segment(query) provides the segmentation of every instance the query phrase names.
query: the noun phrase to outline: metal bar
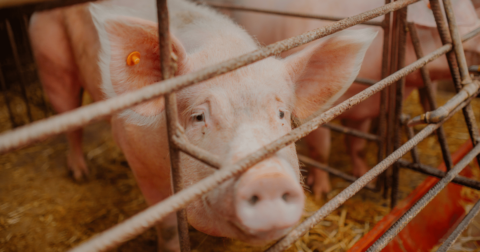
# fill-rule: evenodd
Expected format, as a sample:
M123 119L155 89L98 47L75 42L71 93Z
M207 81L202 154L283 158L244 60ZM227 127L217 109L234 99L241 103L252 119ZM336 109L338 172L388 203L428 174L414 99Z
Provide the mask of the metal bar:
M408 121L410 117L407 115L403 114L402 117L402 124L405 128L405 129L408 141L409 140L415 136L414 131L412 127L408 127L407 125L407 121ZM412 148L411 153L412 159L414 163L420 163L419 153L418 150L417 146L416 146Z
M180 171L180 152L176 147L173 140L174 136L178 134L178 129L182 128L178 122L178 116L176 96L176 93L171 93L165 96L165 106L167 127L169 147L170 167L173 194L177 193L183 189L183 180ZM174 77L176 70L175 62L172 58L171 42L169 28L169 18L167 4L167 0L157 0L156 2L158 23L158 29L160 53L160 60L162 76L163 81ZM176 212L177 222L177 234L179 239L180 249L183 252L190 252L190 244L187 217L185 209L181 209ZM176 238L176 235L166 234L163 238L167 244L171 240Z
M449 171L443 179L442 179L432 188L411 208L386 232L366 251L368 252L373 252L380 251L402 230L423 208L443 189L460 173L480 152L480 145L476 145L466 156Z
M298 155L298 159L302 162L310 166L327 172L334 176L336 176L350 182L354 182L358 179L355 177L340 171L337 169L328 166L308 157L302 155ZM375 191L375 187L370 185L366 185L364 188L374 191Z
M388 88L381 90L379 113L379 122L378 135L379 139L378 143L377 162L378 164L383 159L386 151L385 146L386 141L387 117L386 108L387 110L387 102ZM384 17L383 35L382 56L382 63L381 78L383 79L389 75L389 63L390 41L390 19L391 13L387 13ZM386 173L384 171L377 180L376 186L376 190L379 191L382 189L382 184L386 189L387 185ZM385 4L389 4L391 0L385 0ZM384 194L386 197L386 190L384 190Z
M285 237L278 241L265 251L272 252L282 251L286 249L298 239L308 232L312 228L320 222L324 218L331 213L347 200L353 196L372 180L405 154L412 148L435 131L441 124L447 120L464 106L469 103L472 98L467 99L462 105L452 112L449 117L445 118L443 121L437 124L431 124L427 126L422 130L413 138L400 147L361 177L341 192L312 215L294 229L289 232Z
M26 92L26 81L23 72L24 72L22 68L15 41L13 32L10 23L8 19L5 19L5 23L9 39L10 44L14 58L14 60L18 74L20 77L20 88L22 96L23 97L26 108L27 114L29 121L29 122L33 122L33 118L32 115L28 101L27 93Z
M407 168L421 173L427 175L436 177L441 179L445 177L446 173L446 172L440 170L434 167L418 163L413 163L403 159L400 159L396 162L402 167ZM471 188L476 190L480 190L480 181L478 181L462 176L458 175L451 181L454 183Z
M466 85L454 96L449 100L442 106L433 111L426 112L426 113L415 117L407 123L411 126L423 123L436 123L440 121L444 118L455 108L463 101L469 97L471 97L475 95L480 87L480 81L473 81Z
M213 168L218 169L221 167L221 163L219 158L213 154L194 145L188 142L187 138L176 136L175 135L172 139L173 142L177 147L179 149L186 154L187 154L196 159L212 167ZM183 133L180 134L183 135Z
M278 11L268 10L270 9L252 8L243 6L233 5L229 5L207 2L209 1L197 1L200 3L208 5L215 8L221 9L225 9L239 11L243 11L260 13L276 15L287 16L301 18L317 19L321 20L334 21L338 21L344 19L341 17L336 17L324 15L319 15L300 13L292 12ZM382 26L384 22L380 21L368 21L362 24L368 25L377 26Z
M359 78L357 77L354 82L361 84L367 85L369 86L374 85L377 81L369 79L363 78Z
M8 111L12 128L15 128L17 125L14 118L13 113L11 106L9 97L7 94L7 88L5 80L3 75L3 71L0 65L0 84L2 89L2 93L4 100L6 106Z
M345 19L323 27L304 33L301 35L277 42L249 53L240 56L199 70L195 72L179 76L162 82L149 85L138 90L120 95L107 100L102 101L76 109L71 112L53 116L46 120L44 120L7 132L0 134L0 154L67 131L76 129L94 121L99 120L113 113L168 93L177 91L183 88L231 71L260 60L280 53L287 50L294 48L362 22L385 14L389 12L419 1L420 0L401 0ZM434 58L442 54L452 46L448 45L428 56Z
M403 101L405 81L405 77L402 77L396 84L395 108L394 135L394 150L401 146L401 120L403 105ZM397 68L399 69L403 68L405 65L406 48L407 32L406 22L407 14L407 7L402 9L398 10L398 52L397 61L398 59ZM397 204L398 198L399 174L399 167L394 163L392 171L392 181L391 198L390 205L392 209Z
M373 141L379 141L379 137L376 135L371 134L367 133L354 129L338 125L330 124L325 124L321 126L327 128L328 128L334 131L342 133L351 135L368 140Z
M453 244L456 240L461 234L468 226L473 219L480 211L480 199L463 219L455 229L453 232L441 246L437 251L438 252L446 252Z
M190 202L215 188L225 181L244 172L250 167L270 156L274 153L283 148L306 136L321 125L331 120L352 107L360 103L402 77L407 75L418 69L422 66L436 59L451 49L451 45L445 45L440 48L391 75L379 82L375 85L368 88L323 113L317 111L312 119L296 128L278 139L256 151L234 164L223 167L210 176L170 197L123 222L96 236L71 251L97 251L109 249L141 233L171 213L176 211L184 207ZM379 168L370 170L367 174L371 174L357 179L355 183L350 186L360 190L366 183L383 170ZM396 152L399 157L391 156L384 160L389 165L405 153L409 149L401 148ZM416 137L407 144L417 144L419 133ZM437 125L429 125L425 129L432 128L432 132L436 129ZM421 137L425 138L427 135Z
M438 30L443 44L449 44L453 43L449 33L449 29L443 17L441 8L438 0L430 0L430 6L434 15ZM478 137L478 128L476 124L475 117L471 105L469 105L464 108L463 112L468 130L473 144L476 145ZM456 56L453 50L447 54L447 59L450 69L457 93L462 87L462 81L459 69L458 68ZM477 160L480 164L480 155ZM460 44L457 38L456 44ZM464 42L464 39L461 40Z
M432 85L428 70L425 66L420 69L421 76L425 86L427 99L429 103L431 110L436 110L438 106L436 100L434 96L434 90L432 89ZM442 126L436 131L438 140L440 144L441 149L443 158L446 165L447 172L453 167L453 164L446 138L445 132ZM422 58L424 55L421 46L417 31L414 23L409 23L408 26L411 38L415 53L417 58ZM408 127L407 127L408 132L414 130Z
M7 18L18 16L25 14L29 15L37 11L42 11L51 9L56 8L64 7L77 4L93 2L98 0L52 0L50 1L46 1L39 3L35 3L23 4L1 8L0 9L0 17Z

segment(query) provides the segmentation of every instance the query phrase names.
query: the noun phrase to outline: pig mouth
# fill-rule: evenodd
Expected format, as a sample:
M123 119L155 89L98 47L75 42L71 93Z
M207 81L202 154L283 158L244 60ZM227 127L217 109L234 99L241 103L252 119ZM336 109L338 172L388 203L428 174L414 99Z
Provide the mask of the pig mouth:
M250 230L241 224L236 221L228 221L228 222L238 235L238 239L244 242L249 243L253 245L264 245L272 241L276 240L285 235L292 229L292 227L278 228L277 229L257 231Z

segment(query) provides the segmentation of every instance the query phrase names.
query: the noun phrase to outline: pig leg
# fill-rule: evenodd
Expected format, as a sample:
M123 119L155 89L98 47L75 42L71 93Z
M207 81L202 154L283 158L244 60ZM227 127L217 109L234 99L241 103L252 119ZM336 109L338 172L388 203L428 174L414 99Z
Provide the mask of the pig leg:
M363 158L361 154L362 150L366 147L366 140L362 138L355 137L347 134L345 139L347 147L347 152L350 156L352 160L353 170L353 175L357 177L363 176L369 169ZM342 120L342 124L350 128L356 129L364 132L368 132L371 124L371 119L365 119L360 121L344 119Z
M29 32L31 37L33 51L38 65L39 76L43 84L44 90L50 101L54 109L59 113L63 113L78 108L81 104L82 87L77 68L70 45L63 26L61 13L55 10L51 12L45 12L36 14L32 17L32 21ZM82 129L67 132L69 147L67 160L68 166L76 180L80 180L89 174L88 170L81 147L82 137Z
M325 128L320 127L309 134L305 138L307 144L309 149L310 155L313 159L325 164L328 164L328 159L331 145L330 130ZM314 168L310 168L307 180L307 184L311 186L314 196L316 200L320 200L323 193L328 193L331 189L329 178L329 174L327 172Z

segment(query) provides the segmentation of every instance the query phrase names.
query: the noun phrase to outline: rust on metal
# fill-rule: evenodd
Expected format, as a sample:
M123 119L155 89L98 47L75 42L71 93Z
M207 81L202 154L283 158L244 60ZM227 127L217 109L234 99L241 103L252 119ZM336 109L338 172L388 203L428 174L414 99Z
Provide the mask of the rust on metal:
M328 123L321 126L324 127L334 131L342 133L347 134L361 138L372 141L379 141L379 137L375 135L368 133L367 133L354 129L338 125L330 124L329 125Z
M216 3L205 1L199 1L199 3L206 4L209 6L220 9L225 9L237 11L244 11L260 13L268 14L285 16L301 18L316 19L320 20L337 21L345 19L341 17L336 17L323 15L319 15L300 13L280 11L274 11L266 9L254 8L247 7L235 5L228 5ZM383 21L367 21L362 23L366 25L379 26L383 26Z
M312 167L325 171L334 176L336 176L350 182L354 182L358 179L357 178L353 176L340 171L337 169L328 166L308 157L302 155L298 155L298 159L305 164ZM366 185L364 188L374 191L375 191L375 187L370 185Z
M173 194L177 193L183 189L183 180L180 171L180 152L175 146L173 138L181 127L178 122L178 116L176 96L175 93L171 93L165 96L165 106L167 127L169 147L170 167ZM156 1L158 24L158 29L160 53L160 62L163 81L174 77L176 69L174 60L172 58L171 41L169 29L169 18L167 4L167 0L158 0ZM185 209L181 209L176 212L177 222L177 230L180 246L180 250L183 252L190 252L190 243L187 218ZM172 235L171 239L176 238L176 235Z
M402 114L401 122L402 124L405 128L407 139L409 140L415 136L413 128L407 126L406 124L407 122L410 118L410 116L405 114ZM416 146L411 149L411 153L412 159L414 163L420 163L419 153L418 150L417 146Z
M432 87L432 84L429 73L425 66L420 69L420 73L424 84L425 94L431 110L437 109L437 104L436 100L434 96L434 91ZM438 140L440 144L441 149L443 158L446 165L447 171L453 167L453 164L451 156L448 145L446 141L446 137L445 132L442 125L436 132ZM414 23L408 23L408 26L412 43L414 48L415 53L417 58L422 58L424 55L421 46L417 31ZM407 126L407 131L412 131L414 130Z

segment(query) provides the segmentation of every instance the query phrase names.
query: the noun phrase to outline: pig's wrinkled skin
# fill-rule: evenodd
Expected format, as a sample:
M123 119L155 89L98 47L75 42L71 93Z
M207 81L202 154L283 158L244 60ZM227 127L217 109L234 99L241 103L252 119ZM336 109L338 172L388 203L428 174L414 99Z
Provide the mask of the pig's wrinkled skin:
M233 163L292 130L290 117L306 118L315 111L329 106L346 91L357 75L366 51L376 35L372 28L354 31L347 31L320 41L312 42L301 51L285 59L270 58L177 92L179 119L190 142L221 157L224 165ZM161 80L155 5L154 1L129 1L125 0L78 6L37 13L32 17L30 34L43 85L55 109L61 113L77 108L80 104L80 89L85 88L97 101L124 93ZM187 208L188 221L197 229L210 235L235 238L252 244L263 244L284 235L299 219L303 211L304 199L295 147L291 144L253 167L242 175L228 181L190 204ZM111 119L114 137L126 156L144 196L149 204L154 204L171 195L168 148L163 96L116 114ZM209 9L179 0L168 1L173 49L178 59L178 75L182 75L257 49L258 45L247 33L225 17ZM81 130L68 133L69 144L68 165L77 180L88 174L81 147ZM180 170L186 188L214 173L213 169L181 153ZM171 235L177 221L173 214L160 224L159 240L160 250L178 251L178 238ZM126 64L127 54L137 50L141 55L140 64L130 66Z
M270 44L331 23L327 21L279 16L245 12L233 12L233 18L262 44ZM352 16L383 5L384 0L320 0L300 0L296 1L284 0L267 0L263 1L249 0L234 0L236 4L252 7L285 11L341 17ZM408 21L415 22L425 56L442 45L438 35L434 19L431 11L428 7L428 1L424 0L409 7ZM380 93L377 94L339 116L345 126L366 132L369 130L372 118L377 117L379 113ZM359 73L359 77L377 80L381 80L381 64L383 40L383 29L376 27L379 33L366 54L364 62ZM330 152L330 131L325 128L319 128L306 137L311 156L321 162L327 163ZM452 1L460 33L464 34L480 26L479 21L469 0ZM347 151L351 158L354 176L360 177L369 170L361 155L367 141L362 139L346 135ZM317 169L311 169L306 183L311 185L316 198L320 198L322 194L331 190L327 173ZM432 81L450 78L450 72L444 56L427 65ZM406 77L405 97L416 88L424 86L418 70ZM354 83L336 103L340 103L368 87L365 85ZM480 52L480 46L478 37L463 44L466 51ZM416 58L410 38L408 36L407 43L406 65L412 63ZM282 56L286 56L295 52L290 50ZM366 26L356 26L350 29L364 28ZM380 21L384 18L379 17L373 20Z

